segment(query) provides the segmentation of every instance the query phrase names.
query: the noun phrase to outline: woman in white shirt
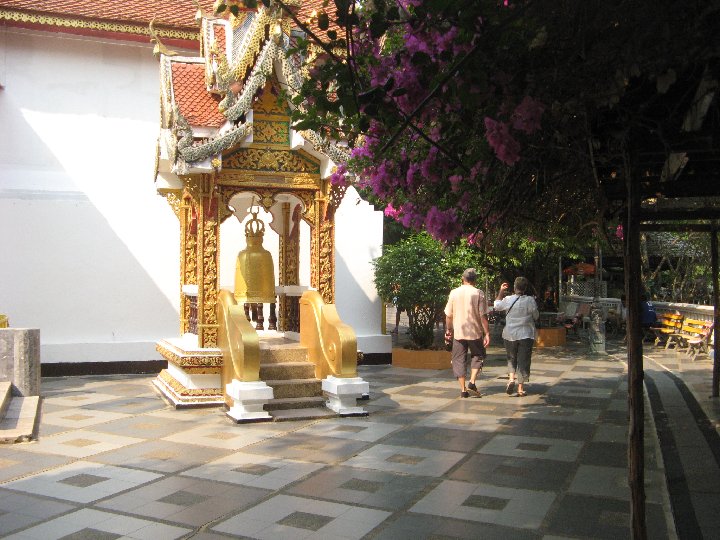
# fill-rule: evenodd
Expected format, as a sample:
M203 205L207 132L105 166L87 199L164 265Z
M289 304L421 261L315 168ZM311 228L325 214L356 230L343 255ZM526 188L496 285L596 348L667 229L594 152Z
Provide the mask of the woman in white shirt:
M532 350L535 339L535 321L540 317L535 298L525 295L529 281L523 277L517 277L514 282L514 295L504 296L509 287L509 283L503 283L494 304L495 311L506 311L506 324L502 334L507 355L509 378L505 391L509 395L513 395L517 382L517 396L522 397L526 395L524 384L529 380Z

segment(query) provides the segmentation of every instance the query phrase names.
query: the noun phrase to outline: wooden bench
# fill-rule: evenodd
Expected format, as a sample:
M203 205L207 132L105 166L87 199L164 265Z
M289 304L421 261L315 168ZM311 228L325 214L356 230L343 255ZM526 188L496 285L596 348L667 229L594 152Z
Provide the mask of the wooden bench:
M714 326L712 322L692 319L685 319L682 327L680 333L672 336L672 339L677 341L677 349L685 349L687 354L692 356L693 362L700 353L709 354L709 344Z
M675 336L675 337L681 333L683 322L683 316L678 314L670 313L663 313L658 318L655 326L651 327L649 330L649 337L654 337L654 345L664 345L667 349L671 344L676 343L674 339L670 340L670 336Z

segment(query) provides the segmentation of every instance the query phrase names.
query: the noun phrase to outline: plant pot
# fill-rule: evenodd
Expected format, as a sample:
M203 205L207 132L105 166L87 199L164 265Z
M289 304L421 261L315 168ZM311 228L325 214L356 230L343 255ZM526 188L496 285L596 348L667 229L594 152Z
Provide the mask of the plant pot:
M420 369L451 369L451 353L443 350L431 350L427 349L421 350L416 350L401 348L394 348L392 351L392 366L397 367Z
M567 332L564 326L554 327L536 329L536 336L535 347L547 347L563 345L566 343L566 334Z

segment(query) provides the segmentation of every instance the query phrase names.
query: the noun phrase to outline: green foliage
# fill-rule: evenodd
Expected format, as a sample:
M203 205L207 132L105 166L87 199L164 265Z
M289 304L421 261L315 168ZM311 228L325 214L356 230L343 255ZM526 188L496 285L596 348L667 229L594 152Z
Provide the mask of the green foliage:
M439 313L444 307L451 289L460 285L462 271L469 267L477 267L479 260L477 252L465 243L447 248L426 233L416 233L393 245L386 246L384 254L373 262L375 270L375 284L379 295L386 302L393 302L398 308L407 310L410 324L410 337L417 348L429 348L433 345L435 315ZM478 279L481 284L486 277L482 270L478 268Z

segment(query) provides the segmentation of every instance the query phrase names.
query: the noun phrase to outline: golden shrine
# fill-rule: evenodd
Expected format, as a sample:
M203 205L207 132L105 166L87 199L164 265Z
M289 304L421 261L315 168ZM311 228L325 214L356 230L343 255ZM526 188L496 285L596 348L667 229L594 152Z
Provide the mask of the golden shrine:
M286 55L291 41L291 21L279 10L258 4L258 9L241 12L238 17L216 18L199 13L201 57L184 57L158 44L161 87L161 130L157 145L156 186L175 212L180 224L180 337L161 340L156 348L169 363L154 384L176 407L226 405L235 421L269 420L283 415L272 410L297 410L320 404L341 415L366 414L354 401L367 391L367 383L357 376L357 345L353 329L341 322L335 308L334 214L346 190L328 182L336 163L347 158L343 148L311 131L297 132L292 129L287 99L301 84L304 74L301 59ZM220 288L220 227L232 215L242 223L251 213L257 223L259 211L271 217L268 228L278 236L277 269L239 257L235 291ZM309 288L300 285L300 228L303 223L309 231ZM247 292L258 285L244 282L269 278L272 287L259 296ZM246 225L247 250L256 250L257 231L249 233ZM265 329L263 304L270 303L270 329Z

